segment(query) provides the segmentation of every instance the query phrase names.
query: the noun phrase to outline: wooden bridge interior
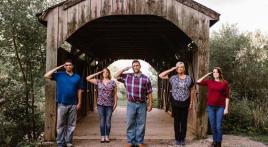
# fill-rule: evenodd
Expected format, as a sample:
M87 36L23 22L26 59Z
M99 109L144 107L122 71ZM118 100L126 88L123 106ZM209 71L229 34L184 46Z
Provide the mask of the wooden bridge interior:
M115 61L121 59L141 59L149 63L159 72L169 68L175 65L177 61L185 61L186 67L190 68L192 61L192 54L196 48L192 41L188 36L172 23L160 17L147 15L126 16L122 16L107 16L93 21L83 26L66 40L71 46L68 53L68 50L61 47L58 52L58 65L62 64L67 58L72 58L76 63L76 72L80 74L85 81L86 76L102 69L103 68L108 66ZM96 101L96 87L93 85L86 82L87 90L84 95L83 99L84 103L80 116L84 116L89 111L93 111ZM167 80L158 80L158 96L159 104L158 108L162 109L169 110L169 84ZM98 63L96 66L96 60Z
M45 10L37 15L39 21L47 27L46 71L52 68L63 63L65 59L72 58L75 62L75 70L82 76L84 80L87 75L94 73L109 65L119 59L141 59L149 63L158 73L173 66L178 61L183 61L186 65L187 72L195 79L199 77L208 71L209 47L209 28L219 20L220 14L192 0L66 0ZM198 95L192 94L194 98L195 96L193 113L189 115L191 129L188 129L197 137L202 137L206 136L207 126L207 115L205 110L206 104L206 93L204 89L197 87ZM55 83L47 80L45 90L46 94L45 109L45 141L55 140L56 120L55 87ZM81 117L86 116L88 111L93 111L96 103L96 92L95 87L91 84L87 83L87 89L83 97L83 108L79 115ZM159 109L170 110L169 97L169 84L167 80L162 80L158 79L158 93Z

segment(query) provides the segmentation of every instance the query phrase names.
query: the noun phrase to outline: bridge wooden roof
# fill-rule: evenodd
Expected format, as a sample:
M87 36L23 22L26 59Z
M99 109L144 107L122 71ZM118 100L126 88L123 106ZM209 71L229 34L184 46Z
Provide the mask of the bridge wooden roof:
M204 14L210 17L213 20L210 22L210 26L211 26L217 22L219 20L220 14L213 10L195 1L191 0L175 0L183 4ZM74 5L75 5L80 2L85 1L83 0L66 0L64 1L59 3L48 8L44 11L37 14L39 20L42 24L46 25L47 21L45 19L47 13L51 10L56 7L61 6L63 5L64 9L66 9ZM150 1L155 1L153 0L147 0Z

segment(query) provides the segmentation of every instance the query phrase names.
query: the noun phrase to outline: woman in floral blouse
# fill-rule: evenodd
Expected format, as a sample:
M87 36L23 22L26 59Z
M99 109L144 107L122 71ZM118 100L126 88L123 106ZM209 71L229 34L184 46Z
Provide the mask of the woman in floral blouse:
M99 113L100 121L100 128L101 138L100 142L103 143L108 143L110 142L109 138L111 127L111 121L112 113L115 109L117 105L117 98L118 100L117 93L117 88L116 84L114 80L111 80L111 74L109 69L105 67L102 71L92 74L87 77L87 81L93 84L97 85L98 91L97 108ZM98 75L101 74L99 79L93 78Z

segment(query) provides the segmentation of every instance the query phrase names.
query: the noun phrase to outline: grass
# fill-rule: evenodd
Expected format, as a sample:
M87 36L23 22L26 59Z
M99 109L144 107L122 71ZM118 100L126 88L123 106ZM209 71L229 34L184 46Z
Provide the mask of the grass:
M264 143L266 145L268 145L268 134L266 135L252 135L249 137L253 140Z

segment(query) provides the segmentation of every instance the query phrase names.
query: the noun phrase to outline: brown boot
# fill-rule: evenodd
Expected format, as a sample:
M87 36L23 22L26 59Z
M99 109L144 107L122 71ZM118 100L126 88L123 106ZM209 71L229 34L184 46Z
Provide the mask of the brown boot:
M211 145L209 146L212 147L216 147L216 142L213 141Z
M216 147L221 147L221 142L216 142Z

